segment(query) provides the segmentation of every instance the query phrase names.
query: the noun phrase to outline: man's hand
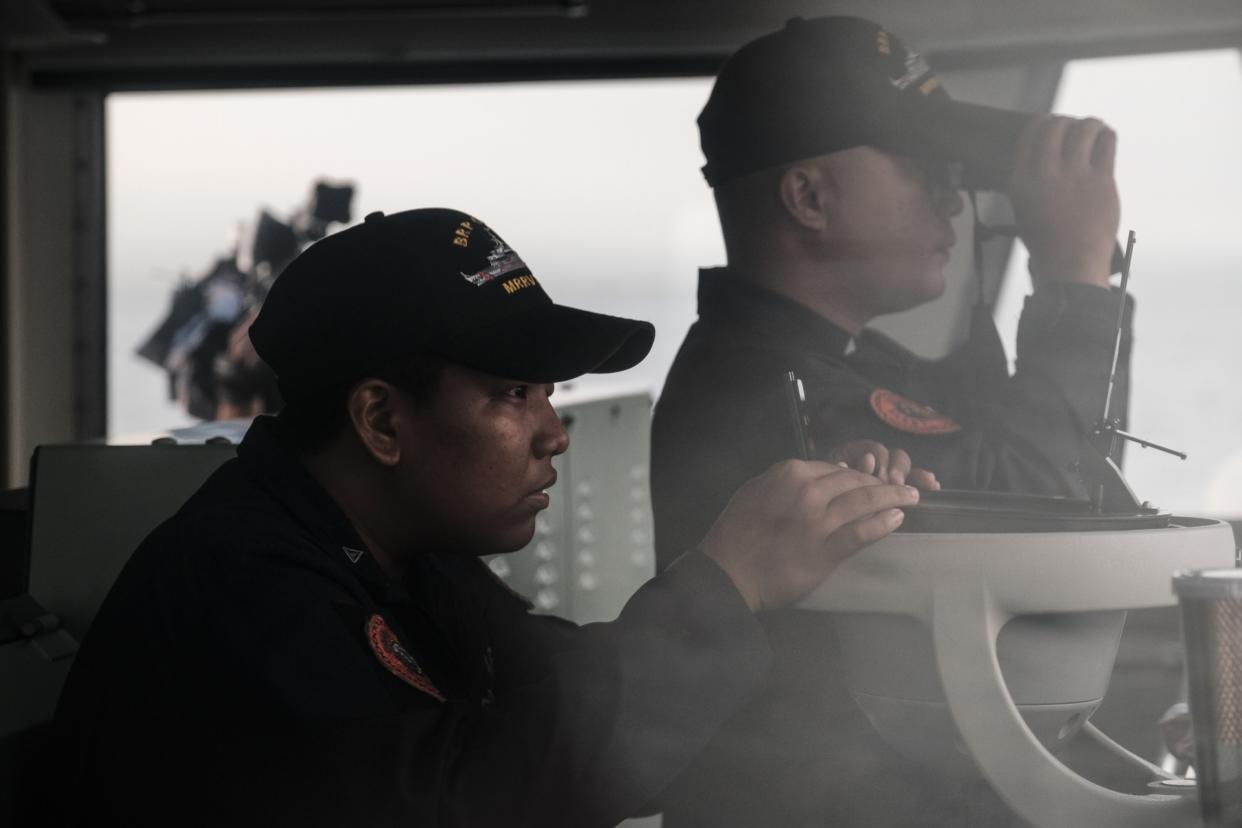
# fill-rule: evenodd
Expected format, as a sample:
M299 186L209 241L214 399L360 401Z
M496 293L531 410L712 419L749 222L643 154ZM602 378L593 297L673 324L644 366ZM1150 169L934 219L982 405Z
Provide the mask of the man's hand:
M752 610L778 608L802 598L830 574L838 563L864 546L889 534L904 520L900 507L917 504L918 492L912 487L882 483L875 477L825 462L791 460L778 463L740 488L704 538L702 550L728 574Z
M1036 282L1067 281L1107 287L1120 216L1120 204L1114 176L1116 133L1096 118L1080 119L1048 115L1033 120L1019 139L1009 191L1019 231L1031 255L1031 272Z
M827 459L838 464L843 463L850 468L877 477L881 482L910 485L925 491L937 491L941 487L933 472L925 469L913 468L911 459L907 452L901 449L890 449L883 444L873 440L859 439L850 441L836 447L829 452Z

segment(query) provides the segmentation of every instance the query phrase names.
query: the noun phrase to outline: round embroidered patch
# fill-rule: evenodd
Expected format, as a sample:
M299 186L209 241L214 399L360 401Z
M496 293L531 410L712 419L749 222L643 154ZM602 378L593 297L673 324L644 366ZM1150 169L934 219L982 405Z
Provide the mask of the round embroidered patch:
M961 430L961 426L954 420L938 412L934 408L911 400L887 389L877 388L869 395L869 402L873 411L880 420L896 429L910 433L922 435L938 435L954 433Z
M372 614L367 621L366 631L368 641L373 651L382 664L393 674L408 684L442 702L446 699L434 685L411 654L405 648L380 614Z

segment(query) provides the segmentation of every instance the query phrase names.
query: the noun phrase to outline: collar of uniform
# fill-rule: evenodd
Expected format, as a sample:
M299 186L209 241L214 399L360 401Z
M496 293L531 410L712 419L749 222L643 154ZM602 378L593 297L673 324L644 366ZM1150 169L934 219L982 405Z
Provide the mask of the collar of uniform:
M700 318L726 322L731 327L747 328L785 341L794 341L807 351L838 358L850 351L853 336L819 314L791 299L736 276L725 268L701 269L698 290L698 311Z
M306 469L281 437L275 416L261 416L256 418L238 447L238 458L298 522L311 532L320 548L339 566L358 580L374 598L386 604L408 601L408 594L403 585L388 577L378 565L346 515L330 495Z

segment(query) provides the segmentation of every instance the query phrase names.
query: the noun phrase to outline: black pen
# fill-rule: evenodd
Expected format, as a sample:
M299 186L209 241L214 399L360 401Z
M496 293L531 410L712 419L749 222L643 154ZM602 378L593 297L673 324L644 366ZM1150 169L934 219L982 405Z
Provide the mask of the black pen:
M799 460L812 460L815 450L814 441L810 434L810 420L806 410L806 398L803 383L794 371L789 370L785 372L785 383L787 406L792 425Z

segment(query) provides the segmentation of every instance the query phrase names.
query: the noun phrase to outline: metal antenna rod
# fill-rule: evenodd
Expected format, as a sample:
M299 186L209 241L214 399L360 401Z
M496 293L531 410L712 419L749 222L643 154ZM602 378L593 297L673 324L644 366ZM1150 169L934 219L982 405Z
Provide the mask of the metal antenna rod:
M1135 443L1144 448L1153 448L1177 457L1185 461L1188 457L1187 454L1178 450L1140 438L1123 430L1117 429L1112 429L1113 435Z
M1136 238L1135 232L1131 230L1128 235L1121 277L1120 289L1121 297L1117 320L1117 326L1109 379L1101 422L1102 427L1108 428L1111 424L1111 403L1116 382L1118 364L1124 329L1124 316L1128 283L1130 276L1131 264Z

